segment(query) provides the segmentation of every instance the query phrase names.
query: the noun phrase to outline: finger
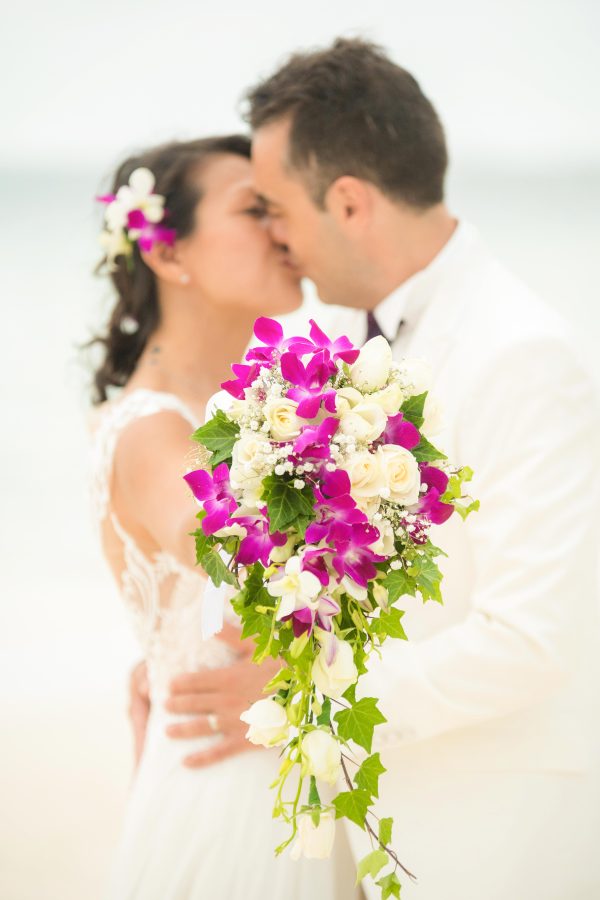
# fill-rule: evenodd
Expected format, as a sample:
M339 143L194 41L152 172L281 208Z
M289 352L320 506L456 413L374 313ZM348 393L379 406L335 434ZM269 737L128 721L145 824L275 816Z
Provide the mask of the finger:
M170 689L171 695L199 693L219 693L245 680L244 675L247 671L248 663L244 660L218 668L205 669L198 672L179 675L170 682Z
M212 765L231 756L246 752L254 748L254 746L244 739L234 738L233 737L224 740L207 750L199 753L192 754L184 758L183 763L187 768L199 768Z
M170 712L176 713L199 714L207 714L215 711L216 707L215 700L215 695L211 694L195 693L197 694L185 694L169 697L165 703L165 708Z
M210 726L206 717L197 717L188 721L171 724L165 729L168 736L177 739L182 739L213 734L216 732ZM218 731L221 731L221 723L219 720L219 726Z

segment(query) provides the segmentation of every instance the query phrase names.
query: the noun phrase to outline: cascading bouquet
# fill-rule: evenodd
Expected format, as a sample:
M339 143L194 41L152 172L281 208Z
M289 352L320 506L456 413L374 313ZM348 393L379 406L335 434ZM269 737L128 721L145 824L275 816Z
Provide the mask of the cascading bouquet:
M311 319L310 337L285 338L279 322L261 317L253 329L261 344L247 352L245 363L231 366L235 377L221 386L231 395L226 409L220 409L192 436L210 452L209 465L184 476L201 505L200 527L195 533L197 560L216 586L229 585L237 592L231 601L243 625L242 637L255 639L254 662L274 657L282 667L263 689L270 695L256 702L242 716L251 743L283 747L273 814L291 825L291 836L275 850L279 854L293 841L292 856L327 857L332 849L336 820L344 816L370 833L373 849L359 864L357 878L377 877L390 860L394 867L377 881L384 898L400 895L399 867L406 871L391 848L392 818L382 818L373 826L371 807L378 795L378 778L385 770L378 753L371 753L374 727L386 721L373 697L356 698L356 689L371 657L388 638L406 639L396 601L406 593L441 602L441 574L435 560L441 552L429 539L430 529L458 512L463 518L479 504L463 494L463 485L473 474L468 468L454 468L424 435L425 417L436 412L408 362L393 363L390 345L378 336L358 350L344 336L332 342ZM292 799L284 800L284 789L294 772L298 781ZM340 777L346 789L334 793Z

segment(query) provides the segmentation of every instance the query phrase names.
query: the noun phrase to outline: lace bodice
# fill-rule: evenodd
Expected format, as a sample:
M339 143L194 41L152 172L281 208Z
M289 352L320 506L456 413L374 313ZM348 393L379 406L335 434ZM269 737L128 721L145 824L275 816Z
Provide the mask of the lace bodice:
M201 572L183 565L171 553L160 551L148 556L121 524L112 506L112 475L114 454L120 435L136 419L166 411L175 411L188 422L191 430L199 426L196 418L177 396L145 389L138 389L98 408L92 424L91 485L93 510L105 555L118 583L147 663L152 699L164 696L170 679L177 673L227 665L235 657L231 648L217 637L203 640L201 636L202 601L206 579ZM235 622L235 615L227 603L226 617Z

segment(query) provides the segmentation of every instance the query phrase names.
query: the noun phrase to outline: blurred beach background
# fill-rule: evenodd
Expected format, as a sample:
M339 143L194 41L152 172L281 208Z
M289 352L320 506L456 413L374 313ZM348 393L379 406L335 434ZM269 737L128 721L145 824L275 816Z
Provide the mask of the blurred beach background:
M0 899L8 900L99 900L117 838L131 776L131 745L126 716L126 679L137 654L117 593L99 555L89 510L86 481L88 375L78 349L107 311L111 300L107 284L93 277L101 212L92 201L123 154L164 139L240 130L239 100L244 90L296 48L324 44L339 34L362 34L385 45L397 61L413 72L437 107L446 126L452 158L447 195L453 212L476 223L494 252L564 316L577 331L580 350L600 385L600 141L598 41L600 8L593 0L509 0L414 3L368 2L219 4L220 14L205 13L200 3L56 0L52 5L36 0L5 10L0 48L0 83L3 135L0 145L1 416L0 671Z

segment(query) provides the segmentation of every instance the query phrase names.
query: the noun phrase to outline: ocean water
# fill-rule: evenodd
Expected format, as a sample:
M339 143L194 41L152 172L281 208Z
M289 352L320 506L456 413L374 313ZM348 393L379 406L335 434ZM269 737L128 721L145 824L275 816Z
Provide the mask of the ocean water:
M130 745L125 714L125 678L136 653L116 591L100 560L89 511L86 483L87 373L78 348L107 310L110 297L106 285L93 278L99 215L90 198L104 185L98 173L82 166L78 171L14 169L0 172L2 223L0 280L3 330L0 387L3 413L0 423L2 493L0 591L0 713L4 731L0 749L0 795L4 800L0 823L0 896L16 900L95 900L99 898L120 823L130 777ZM498 256L567 317L580 334L580 350L600 384L600 213L600 169L549 175L519 171L452 171L448 199L455 213L476 223Z

